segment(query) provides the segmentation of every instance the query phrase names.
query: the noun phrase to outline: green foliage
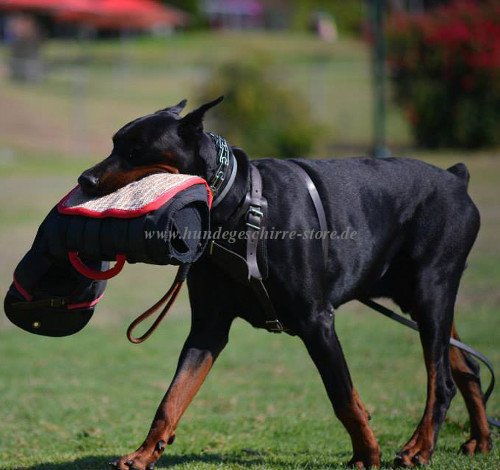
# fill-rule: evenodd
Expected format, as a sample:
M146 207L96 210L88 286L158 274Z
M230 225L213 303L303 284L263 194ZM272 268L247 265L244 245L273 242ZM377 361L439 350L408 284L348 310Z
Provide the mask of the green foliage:
M200 10L199 7L199 0L162 0L162 4L163 3L168 6L172 6L194 15L198 15Z
M293 0L293 25L296 29L305 30L309 28L312 13L319 11L329 13L334 19L340 32L349 35L360 35L362 24L366 14L363 0L351 0L347 1L343 0Z
M470 148L499 145L500 141L500 89L499 84L500 58L500 43L494 39L500 29L500 9L489 2L482 5L471 3L454 3L419 16L394 16L389 23L389 58L392 69L397 103L405 109L418 144L424 147L465 147Z
M206 21L202 14L200 10L200 2L197 0L161 0L165 5L173 7L183 11L190 15L190 19L189 28L198 28L206 26Z
M201 92L198 100L206 102L219 95L224 95L225 101L211 113L212 124L217 131L226 137L231 144L242 147L252 156L294 157L310 155L321 132L319 126L315 125L307 104L301 96L273 78L265 60L260 59L255 61L229 62L214 70L213 75Z

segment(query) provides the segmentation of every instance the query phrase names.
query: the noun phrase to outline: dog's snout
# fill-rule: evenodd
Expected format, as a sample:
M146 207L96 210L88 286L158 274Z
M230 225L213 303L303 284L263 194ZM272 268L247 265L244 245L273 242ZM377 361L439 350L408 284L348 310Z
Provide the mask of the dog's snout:
M88 194L91 194L95 192L97 188L99 183L99 179L94 175L85 172L78 178L78 182L83 191Z

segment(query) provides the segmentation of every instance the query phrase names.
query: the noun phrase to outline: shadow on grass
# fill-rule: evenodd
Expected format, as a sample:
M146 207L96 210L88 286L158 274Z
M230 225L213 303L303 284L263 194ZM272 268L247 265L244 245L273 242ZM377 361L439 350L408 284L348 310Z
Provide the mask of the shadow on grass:
M41 463L27 467L20 467L19 470L61 470L65 469L72 470L95 470L107 468L111 468L108 464L117 457L115 456L88 456L71 461L56 463Z
M248 467L257 466L261 466L267 462L267 459L256 455L240 454L239 456L235 454L202 453L198 454L193 453L176 455L172 454L166 455L162 457L155 468L159 470L179 465L202 463L215 465L219 466L224 465L238 465ZM19 470L97 470L110 468L109 462L116 460L118 456L88 456L71 461L58 463L43 463L28 467L20 467ZM271 466L278 465L281 467L286 462L274 461Z
M256 466L270 468L286 468L290 466L290 457L281 459L275 456L271 457L263 453L247 449L241 451L225 453L206 453L170 454L162 457L155 468L159 470L174 467L178 465L186 465L205 464L214 465L218 467L227 466L239 466L249 468ZM56 463L42 463L27 467L20 467L19 470L93 470L110 469L109 462L116 460L117 456L88 456L71 461ZM307 462L307 469L325 469L325 463L323 462ZM345 468L344 465L339 465L335 468Z

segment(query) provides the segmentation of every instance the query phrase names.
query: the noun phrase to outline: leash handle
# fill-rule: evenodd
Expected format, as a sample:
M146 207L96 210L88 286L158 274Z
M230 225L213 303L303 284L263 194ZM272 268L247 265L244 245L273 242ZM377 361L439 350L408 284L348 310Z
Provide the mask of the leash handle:
M69 251L68 256L69 260L73 266L79 273L88 278L96 280L106 280L110 279L120 273L123 268L126 261L126 254L117 254L116 259L116 264L111 268L105 271L100 271L89 268L79 257L77 251Z
M473 356L483 363L491 374L490 382L486 390L483 394L483 402L486 407L488 401L493 391L495 383L495 376L493 366L490 360L485 355L466 344L453 338L450 338L449 344ZM378 303L368 299L364 299L359 301L374 310L395 321L416 331L420 331L418 325L415 321L406 318ZM489 424L495 427L500 427L500 420L487 416L487 420Z
M168 312L175 301L182 287L183 282L174 282L174 283L163 297L155 304L135 319L129 326L126 334L129 341L135 344L140 344L150 337ZM132 334L136 327L156 312L164 303L165 305L163 309L146 332L139 337L134 337Z
M151 307L136 318L129 326L126 334L129 341L134 344L140 344L149 338L169 311L176 299L182 287L183 283L187 276L191 264L185 264L180 266L172 285L163 297ZM155 313L155 312L164 305L163 309L146 332L142 336L138 337L133 336L132 334L136 327Z

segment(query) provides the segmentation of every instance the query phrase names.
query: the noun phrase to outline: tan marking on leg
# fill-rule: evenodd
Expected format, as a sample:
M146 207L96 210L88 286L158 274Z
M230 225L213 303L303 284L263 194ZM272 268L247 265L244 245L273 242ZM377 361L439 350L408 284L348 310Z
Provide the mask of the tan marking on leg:
M172 443L175 436L175 431L180 419L204 381L214 362L213 357L208 353L201 363L183 367L178 373L162 401L158 409L147 437L142 445L134 452L121 458L119 462L119 470L128 470L127 461L131 460L139 468L145 468L159 459L162 454L167 443ZM158 444L163 441L162 446Z
M476 379L473 372L469 367L465 360L463 352L454 347L450 347L449 354L450 362L453 378L463 397L469 416L471 427L470 439L461 446L461 450L468 455L473 455L476 453L488 453L491 449L491 434L487 419L486 412L479 383ZM458 340L460 339L454 324L452 325L452 337Z
M368 421L368 414L356 390L353 389L351 402L341 410L336 410L336 415L345 427L351 438L354 455L349 464L358 468L380 467L380 448L371 428Z
M213 364L213 357L207 356L202 363L197 367L188 368L179 372L159 407L151 430L155 435L154 440L158 438L163 439L168 439L174 432L183 414L200 388L211 368Z

